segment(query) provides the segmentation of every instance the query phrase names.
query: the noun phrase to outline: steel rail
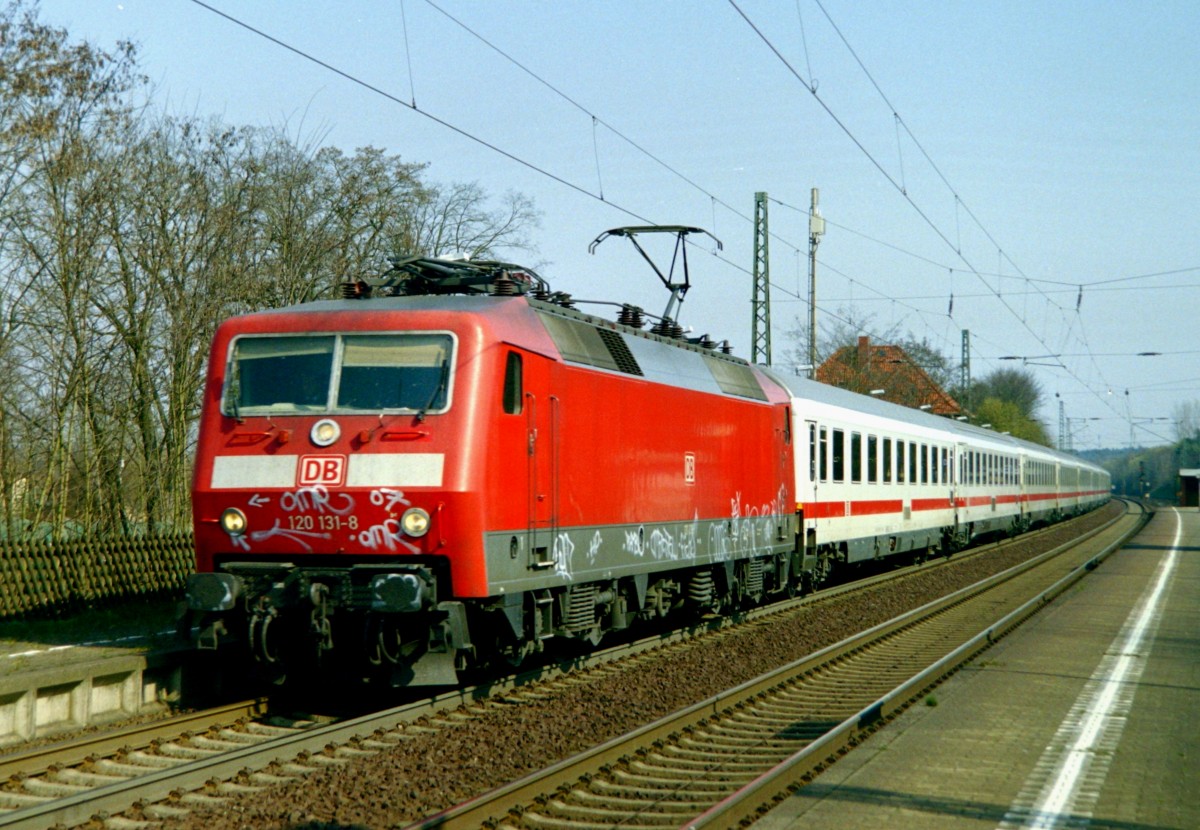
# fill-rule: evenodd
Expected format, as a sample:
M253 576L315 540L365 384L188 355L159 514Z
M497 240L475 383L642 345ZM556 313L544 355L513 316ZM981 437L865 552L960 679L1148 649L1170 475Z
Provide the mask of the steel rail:
M523 826L568 827L573 824L539 815L536 821L523 825L521 817L555 800L555 796L589 781L597 771L614 768L631 757L635 747L645 748L663 744L716 716L756 698L798 676L809 675L846 654L861 651L875 643L1033 569L1085 543L1124 520L1131 526L1121 534L1123 540L1137 531L1144 519L1134 524L1126 512L1086 534L1005 571L852 636L730 690L721 693L559 763L408 826L407 830L459 830L466 828ZM840 723L831 724L833 734L818 741L806 757L817 759L818 764L826 763L838 739L848 740L877 724L881 718L914 695L913 686L928 686L932 677L940 677L952 670L948 658L942 658ZM774 780L768 771L756 788L747 783L742 798L722 797L718 813L710 800L692 815L704 815L709 826L731 826L741 819L728 819L745 804L760 798ZM1015 613L1005 616L1018 622L996 621L972 640L974 652L979 645L1020 621ZM1078 578L1100 558L1095 554L1082 566L1074 568L1069 578ZM1021 607L1039 607L1050 599L1049 588ZM676 791L673 796L686 802L686 796ZM973 649L962 647L956 650L961 655ZM748 808L752 813L760 806L758 801Z
M54 767L77 765L97 756L106 756L130 749L143 749L164 738L174 738L193 729L207 730L214 725L260 715L266 710L266 698L257 698L223 705L204 710L166 717L117 731L88 735L80 739L49 744L24 751L0 755L0 781L39 774Z
M328 763L338 763L336 756L343 752L348 756L365 753L331 748L361 741L361 737L453 707L477 703L498 692L511 693L567 678L580 668L619 666L619 661L668 644L687 645L709 634L722 634L735 622L756 621L915 571L964 560L963 555L951 560L912 566L738 616L735 621L713 620L665 635L654 636L599 652L582 659L545 666L508 678L441 694L435 697L330 725L310 726L299 733L157 771L38 805L0 814L0 828L31 828L58 825L69 826L130 808L133 803L159 802L272 763L282 763L300 774L297 764L287 762L306 755L320 756ZM140 745L148 745L154 740L138 736L179 736L180 720L173 719L75 743L0 758L6 777L83 760ZM184 722L212 726L214 710L189 716ZM231 712L260 702L243 702L226 708ZM979 552L995 551L995 546L987 546Z
M702 830L736 826L762 813L765 807L807 782L821 768L859 737L883 721L893 717L964 664L1014 629L1090 572L1145 526L1152 514L1139 504L1142 513L1133 528L1081 565L1017 608L1013 610L921 672L873 702L812 743L724 799L699 816L681 825L682 830Z

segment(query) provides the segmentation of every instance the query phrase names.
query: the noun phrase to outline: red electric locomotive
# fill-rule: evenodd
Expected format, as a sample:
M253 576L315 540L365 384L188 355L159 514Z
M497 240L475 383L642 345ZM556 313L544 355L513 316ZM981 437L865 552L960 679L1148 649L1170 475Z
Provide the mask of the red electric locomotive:
M188 607L202 615L198 646L250 658L276 680L334 659L391 685L453 684L463 666L501 658L516 662L558 637L598 641L603 634L682 607L701 612L795 588L799 579L789 396L759 370L704 341L689 342L669 319L645 332L638 309L623 306L621 323L580 313L529 270L501 263L412 258L396 261L388 275L349 286L346 299L316 302L230 319L216 332L204 397L194 481L194 520L198 567L187 587ZM678 300L687 286L666 281Z

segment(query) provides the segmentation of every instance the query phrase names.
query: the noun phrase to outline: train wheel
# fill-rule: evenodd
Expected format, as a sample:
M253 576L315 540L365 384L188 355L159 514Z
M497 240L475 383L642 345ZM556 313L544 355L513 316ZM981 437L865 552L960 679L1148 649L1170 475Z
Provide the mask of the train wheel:
M504 663L513 668L518 668L534 653L535 647L533 643L529 641L509 644L496 651Z
M818 588L823 585L829 580L833 567L833 562L831 557L828 552L821 552L818 555L816 564L812 573L814 587Z

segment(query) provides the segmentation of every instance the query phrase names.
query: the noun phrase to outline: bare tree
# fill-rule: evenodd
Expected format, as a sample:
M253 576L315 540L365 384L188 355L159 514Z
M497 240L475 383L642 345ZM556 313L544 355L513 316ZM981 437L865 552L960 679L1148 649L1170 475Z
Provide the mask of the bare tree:
M1177 441L1200 440L1200 400L1178 402L1172 409L1172 417Z
M384 266L387 254L461 252L480 258L511 248L532 249L528 234L539 218L529 198L511 193L495 201L478 185L433 186L424 180L425 167L372 147L347 155L313 137L295 141L279 129L239 128L213 121L166 117L131 103L145 91L133 47L122 43L112 53L69 41L66 32L39 24L36 3L17 0L0 9L0 501L4 533L10 536L37 526L43 534L151 532L188 525L190 461L208 346L218 321L234 313L331 296L339 283Z
M431 188L430 198L417 206L410 237L393 240L399 245L410 245L407 251L398 248L397 252L422 252L433 256L460 255L473 259L500 258L502 252L515 250L532 251L534 247L528 237L529 231L538 226L540 216L529 198L513 192L506 193L495 208L489 206L489 197L476 182Z
M32 493L30 522L45 522L53 533L62 534L69 516L89 516L103 501L84 483L92 471L90 423L95 392L106 370L105 330L90 326L89 301L105 256L100 208L115 182L115 166L102 150L129 117L125 95L138 84L132 47L123 43L114 54L68 42L66 32L36 22L36 5L17 2L9 6L0 19L0 94L6 109L0 140L6 186L0 236L8 280L3 287L6 312L4 351L16 373L6 404L20 401L21 407L5 412L6 432L19 429L25 442L25 491ZM15 471L1 471L7 492Z

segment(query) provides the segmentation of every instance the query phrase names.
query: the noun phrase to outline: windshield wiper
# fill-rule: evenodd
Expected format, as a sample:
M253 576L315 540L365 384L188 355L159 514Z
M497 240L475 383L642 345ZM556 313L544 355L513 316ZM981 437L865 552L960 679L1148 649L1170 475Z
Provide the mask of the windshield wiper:
M442 363L441 370L439 376L438 382L427 402L420 409L417 414L416 419L418 423L423 422L426 416L427 411L431 408L446 389L448 383L449 367L448 361Z

